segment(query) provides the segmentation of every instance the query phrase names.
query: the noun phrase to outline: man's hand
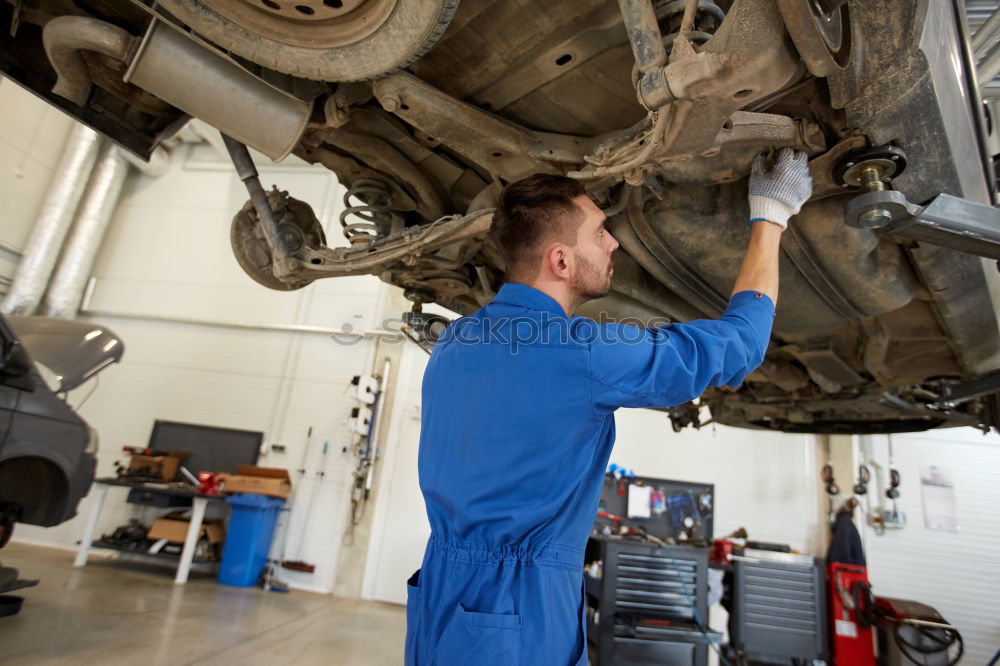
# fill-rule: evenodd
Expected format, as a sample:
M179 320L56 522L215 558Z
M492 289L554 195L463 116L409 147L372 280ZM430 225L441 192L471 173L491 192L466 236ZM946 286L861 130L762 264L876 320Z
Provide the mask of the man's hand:
M797 213L810 196L812 191L812 183L808 168L806 153L786 148L781 150L774 166L769 172L764 170L763 154L757 156L753 163L749 186L750 222L766 221L774 223L783 229L787 228L788 219Z

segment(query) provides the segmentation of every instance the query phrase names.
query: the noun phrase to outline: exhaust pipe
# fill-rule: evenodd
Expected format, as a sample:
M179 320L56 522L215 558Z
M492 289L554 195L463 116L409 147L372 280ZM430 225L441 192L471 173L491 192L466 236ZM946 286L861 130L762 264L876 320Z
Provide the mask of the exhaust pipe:
M49 21L43 31L43 44L49 60L58 75L52 92L65 98L80 106L86 106L92 83L90 72L80 51L93 51L120 61L125 61L127 53L134 40L126 31L113 25L91 18L75 16L60 16Z
M92 83L90 73L81 55L80 50L96 51L129 64L123 79L277 161L287 156L299 142L310 116L311 104L270 85L252 74L231 59L205 46L161 20L155 19L140 41L122 29L94 18L74 16L62 16L51 20L44 28L43 39L50 61L59 76L53 91L82 106L86 103Z

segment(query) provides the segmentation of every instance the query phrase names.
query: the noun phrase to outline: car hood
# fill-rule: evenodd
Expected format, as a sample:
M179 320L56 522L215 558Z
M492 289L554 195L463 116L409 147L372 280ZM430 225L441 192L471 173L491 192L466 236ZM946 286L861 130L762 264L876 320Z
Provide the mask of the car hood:
M120 361L125 348L121 339L107 328L90 322L32 316L28 317L9 317L9 321L24 347L35 362L45 366L54 373L59 384L57 391L62 392L74 389L107 366Z

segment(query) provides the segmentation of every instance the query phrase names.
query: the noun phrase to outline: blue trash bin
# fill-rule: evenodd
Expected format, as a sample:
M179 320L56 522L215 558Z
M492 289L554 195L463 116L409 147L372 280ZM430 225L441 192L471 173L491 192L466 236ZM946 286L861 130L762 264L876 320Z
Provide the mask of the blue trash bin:
M256 586L267 562L276 522L284 500L263 495L247 494L234 494L226 498L232 509L224 546L218 581L222 584L240 587L251 587Z

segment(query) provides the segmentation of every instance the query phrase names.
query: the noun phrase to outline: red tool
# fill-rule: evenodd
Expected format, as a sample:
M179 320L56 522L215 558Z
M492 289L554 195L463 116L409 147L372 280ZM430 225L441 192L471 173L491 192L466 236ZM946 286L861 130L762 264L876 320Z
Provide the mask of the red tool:
M619 516L612 514L608 512L599 510L597 514L599 517L611 520L614 522L614 527L617 532L621 523L623 519Z
M831 561L827 568L828 588L829 592L833 663L837 666L874 666L875 660L873 643L874 603L866 567Z
M199 493L205 495L218 495L220 491L221 480L218 474L203 471L198 473L197 477L199 484Z

